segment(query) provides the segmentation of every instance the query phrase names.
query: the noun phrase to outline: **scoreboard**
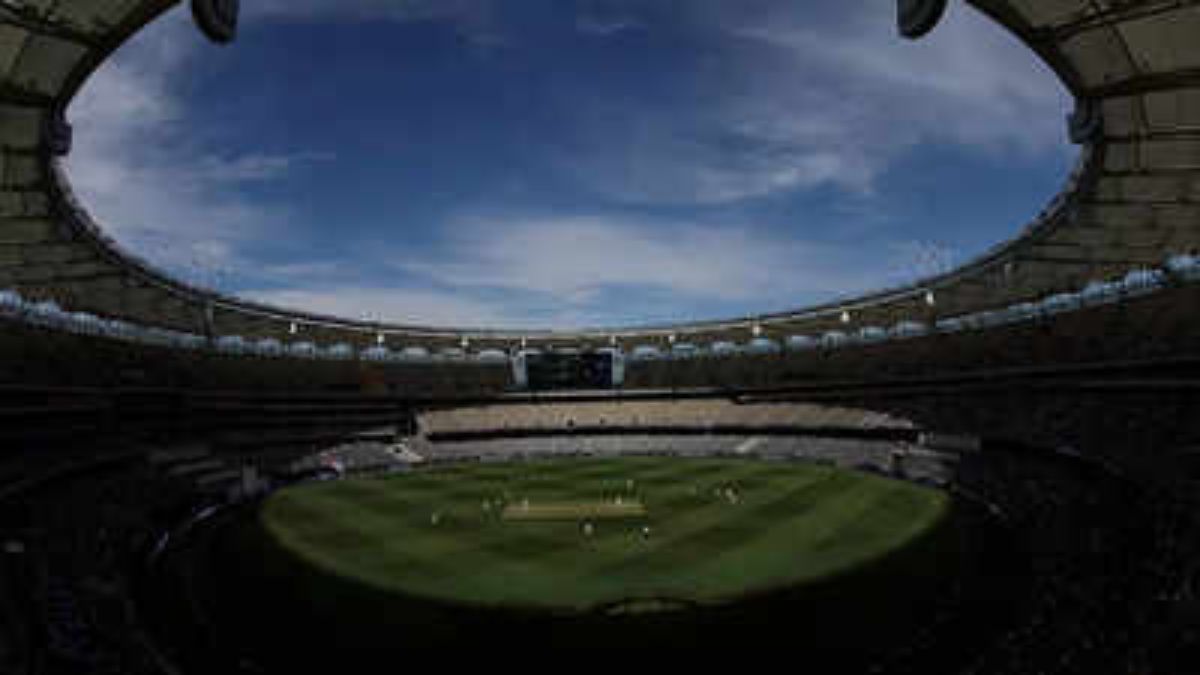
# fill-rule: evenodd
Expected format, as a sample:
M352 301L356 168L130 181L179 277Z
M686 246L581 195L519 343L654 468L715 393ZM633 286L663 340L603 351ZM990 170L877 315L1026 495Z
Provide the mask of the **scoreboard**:
M514 382L517 388L539 391L554 390L607 389L623 384L624 364L622 356L619 352L608 350L593 352L570 353L550 352L522 352L513 360Z

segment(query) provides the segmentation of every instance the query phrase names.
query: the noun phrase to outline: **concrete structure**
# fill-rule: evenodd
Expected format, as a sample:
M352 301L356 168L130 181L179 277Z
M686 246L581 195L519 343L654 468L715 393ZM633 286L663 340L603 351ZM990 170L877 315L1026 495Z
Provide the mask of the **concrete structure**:
M365 349L382 336L391 348L420 345L434 352L469 341L471 352L559 346L668 345L672 338L699 346L761 337L783 344L791 337L951 316L1012 305L1082 288L1088 281L1120 277L1132 269L1161 264L1170 255L1200 249L1200 39L1200 3L1195 0L966 0L1019 37L1051 67L1079 103L1063 130L1082 146L1078 165L1057 197L1026 225L1014 223L1014 238L950 273L850 300L780 314L695 324L566 332L481 330L371 323L264 306L182 283L118 247L73 196L59 159L70 151L71 131L63 112L84 81L118 46L179 0L3 0L0 4L0 288L16 289L26 298L54 300L67 309L200 334L288 339L294 326L305 338L321 345L344 343ZM235 39L237 0L192 0L194 17L205 34L220 44ZM914 38L935 29L946 0L901 0L898 4L900 34Z

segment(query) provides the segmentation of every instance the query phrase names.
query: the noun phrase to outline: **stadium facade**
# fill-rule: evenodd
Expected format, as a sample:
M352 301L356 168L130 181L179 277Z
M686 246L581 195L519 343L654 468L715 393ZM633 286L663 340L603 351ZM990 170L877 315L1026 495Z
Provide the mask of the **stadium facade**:
M722 343L742 345L758 337L785 345L789 339L952 318L1012 307L1082 290L1091 282L1118 281L1131 271L1159 268L1174 256L1194 252L1199 244L1196 168L1200 166L1200 143L1194 136L1200 122L1199 49L1193 38L1200 23L1200 10L1191 3L976 0L970 3L1016 35L1048 64L1077 101L1064 132L1082 146L1077 166L1058 195L1029 223L1014 223L1015 237L956 270L903 287L786 313L689 324L562 331L485 330L364 322L256 304L185 284L121 249L73 196L60 159L71 151L71 128L64 113L85 80L124 41L177 2L99 0L86 2L9 2L0 10L3 23L2 105L4 246L0 284L32 301L51 301L66 310L204 337L295 342L297 333L320 348L343 344L360 351L383 343L394 349L417 347L432 353L507 353L518 348L656 345L666 350L674 340L703 348ZM192 2L199 27L220 43L234 40L237 2ZM946 2L900 2L902 31L912 36L932 29Z

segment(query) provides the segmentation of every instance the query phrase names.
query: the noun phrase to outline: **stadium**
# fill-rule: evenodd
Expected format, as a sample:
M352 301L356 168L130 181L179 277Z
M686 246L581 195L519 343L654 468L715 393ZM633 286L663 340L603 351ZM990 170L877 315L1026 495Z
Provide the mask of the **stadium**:
M0 560L0 673L251 673L394 670L414 647L470 658L489 649L671 647L689 653L784 644L823 673L1182 673L1200 665L1200 182L1200 3L1190 0L969 0L965 3L1014 35L1055 73L1076 102L1063 131L1080 148L1078 163L1057 196L1004 243L954 269L910 284L787 312L699 322L589 329L507 330L400 324L287 309L188 283L121 247L76 199L63 164L74 144L65 109L103 62L180 0L5 0L0 3ZM195 26L213 42L237 50L239 1L189 0ZM919 40L939 27L948 0L898 0L898 40Z

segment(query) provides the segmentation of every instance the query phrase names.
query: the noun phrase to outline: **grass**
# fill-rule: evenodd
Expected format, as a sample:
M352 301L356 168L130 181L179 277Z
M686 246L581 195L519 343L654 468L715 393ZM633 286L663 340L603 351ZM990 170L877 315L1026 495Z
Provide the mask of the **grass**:
M269 499L259 512L260 524L281 548L324 573L405 596L482 607L547 608L576 611L637 599L666 599L717 605L755 594L826 579L883 558L936 525L949 511L949 498L940 492L875 476L815 465L728 459L626 458L557 460L525 463L465 465L385 478L311 484L282 491ZM531 510L548 509L549 518L513 519L528 499ZM604 519L609 510L622 518Z

